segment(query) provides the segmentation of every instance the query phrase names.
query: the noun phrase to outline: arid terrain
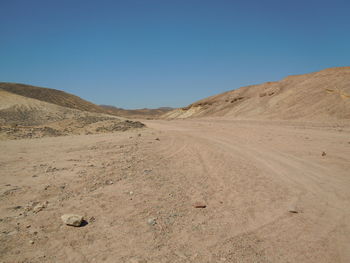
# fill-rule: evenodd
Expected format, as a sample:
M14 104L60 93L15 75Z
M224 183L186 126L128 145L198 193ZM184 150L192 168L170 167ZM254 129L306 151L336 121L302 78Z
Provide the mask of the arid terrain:
M78 97L49 91L17 92L10 88L0 88L0 263L27 262L95 262L148 263L197 262L201 263L224 262L296 262L317 263L350 262L350 145L349 68L337 68L285 79L280 82L243 88L205 99L182 109L176 109L165 114L164 119L132 121L97 110L101 107L83 100ZM76 214L85 217L81 227L68 226L60 219L63 214ZM235 100L236 96L245 98Z
M350 262L350 256L350 126L268 121L238 121L223 119L202 119L198 120L160 121L147 121L147 128L119 133L71 136L25 140L10 140L0 142L0 194L1 201L0 238L1 245L0 256L2 262ZM88 223L84 226L77 228L64 225L59 217L66 213L82 214ZM194 208L197 202L204 204L206 208Z
M100 107L107 111L107 113L118 116L135 119L157 119L161 117L166 113L170 112L171 111L175 109L168 107L163 107L155 109L147 109L149 108L139 109L129 110L107 105L100 105Z
M302 75L288 76L280 81L272 82L268 82L258 85L254 85L243 87L207 98L194 103L184 108L176 109L165 114L164 118L171 119L215 116L232 118L236 119L299 120L317 120L321 122L336 120L350 119L350 67L339 67L327 69L317 72Z

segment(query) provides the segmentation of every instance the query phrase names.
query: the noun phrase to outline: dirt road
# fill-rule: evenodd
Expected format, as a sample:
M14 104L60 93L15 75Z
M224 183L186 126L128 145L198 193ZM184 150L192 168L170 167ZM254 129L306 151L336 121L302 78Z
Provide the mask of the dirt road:
M109 134L73 136L0 142L0 261L11 262L350 262L350 126L284 122L238 121L219 119L200 119L202 120L146 121L147 129ZM84 216L88 224L78 228L66 226L59 220L63 213L76 213ZM33 211L38 204L44 207L38 212ZM195 203L199 203L206 208L194 208Z

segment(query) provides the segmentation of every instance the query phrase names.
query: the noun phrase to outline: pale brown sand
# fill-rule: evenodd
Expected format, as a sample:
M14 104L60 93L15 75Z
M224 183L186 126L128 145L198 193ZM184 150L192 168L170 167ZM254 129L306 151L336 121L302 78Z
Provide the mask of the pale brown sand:
M0 262L350 262L350 126L327 124L260 121L238 121L222 119L202 119L183 121L147 121L148 129L109 134L85 135L0 142ZM76 213L84 216L88 224L78 228L63 225L60 218L63 213ZM37 201L45 206L40 212L32 213ZM193 208L196 202L204 203L207 208ZM295 210L299 213L292 213L288 211Z

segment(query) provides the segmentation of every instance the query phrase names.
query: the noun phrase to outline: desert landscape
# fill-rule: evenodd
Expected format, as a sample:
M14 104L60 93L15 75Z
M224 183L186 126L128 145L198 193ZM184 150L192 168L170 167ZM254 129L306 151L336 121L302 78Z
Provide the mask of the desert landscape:
M287 77L280 81L244 87L198 101L186 107L177 109L166 108L128 111L106 106L99 106L73 95L61 91L13 83L0 83L0 262L117 262L134 263L157 262L322 262L350 262L350 67L338 67L307 74ZM61 216L72 214L82 217L73 227Z

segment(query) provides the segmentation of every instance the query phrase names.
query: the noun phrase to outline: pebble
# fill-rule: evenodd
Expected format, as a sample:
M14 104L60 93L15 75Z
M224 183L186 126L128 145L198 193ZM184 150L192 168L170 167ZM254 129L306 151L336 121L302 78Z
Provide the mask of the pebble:
M29 241L30 244L34 244L34 241L32 240Z
M148 174L152 172L152 169L147 169L143 171L145 172L143 173Z
M104 183L107 185L112 185L113 183L113 181L112 180L108 180Z
M41 211L45 208L46 208L46 207L48 203L48 201L44 202L46 203L41 204L37 204L33 209L33 213L37 213Z
M322 154L322 156L326 156L326 152L323 151Z
M291 213L298 213L299 212L295 206L290 206L292 207L289 207L288 211Z
M72 226L78 227L82 224L83 218L84 217L79 215L73 214L65 214L61 216L62 221L67 225Z
M154 226L156 223L156 218L149 218L147 221L148 224L152 226Z
M196 202L196 204L195 202L193 206L196 208L206 208L207 206L207 205L201 202Z

